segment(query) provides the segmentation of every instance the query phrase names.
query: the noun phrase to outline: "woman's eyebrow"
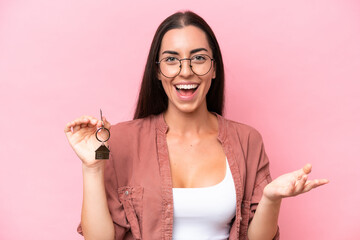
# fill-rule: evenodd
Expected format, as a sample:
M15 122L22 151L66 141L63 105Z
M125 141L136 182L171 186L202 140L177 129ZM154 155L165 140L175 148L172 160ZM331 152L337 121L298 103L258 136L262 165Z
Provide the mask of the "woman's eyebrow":
M198 49L194 49L190 51L190 54L193 54L201 51L205 51L208 52L208 50L204 48L196 48Z
M179 53L175 51L167 50L163 52L162 53L162 54L166 54L166 53L175 55L179 55Z

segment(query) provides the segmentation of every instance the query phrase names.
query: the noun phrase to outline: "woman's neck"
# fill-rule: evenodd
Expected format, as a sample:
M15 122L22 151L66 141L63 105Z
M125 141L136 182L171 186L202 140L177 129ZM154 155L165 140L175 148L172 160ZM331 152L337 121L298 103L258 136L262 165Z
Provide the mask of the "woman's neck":
M165 121L169 127L169 131L173 134L182 135L182 136L189 135L199 135L216 131L218 131L218 126L217 117L213 114L208 111L207 108L198 109L198 110L190 113L182 112L177 109L172 108L168 108L164 114Z

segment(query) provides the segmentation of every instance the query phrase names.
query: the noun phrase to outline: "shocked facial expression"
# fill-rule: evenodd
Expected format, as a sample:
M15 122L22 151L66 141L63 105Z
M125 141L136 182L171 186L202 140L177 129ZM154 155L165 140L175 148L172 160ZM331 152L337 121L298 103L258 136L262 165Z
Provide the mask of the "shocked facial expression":
M206 96L210 88L212 79L215 78L215 64L212 59L213 57L205 32L199 28L191 25L182 28L169 30L163 37L159 54L159 68L158 79L161 80L163 87L168 97L168 110L177 110L182 112L189 113L200 110L206 110Z

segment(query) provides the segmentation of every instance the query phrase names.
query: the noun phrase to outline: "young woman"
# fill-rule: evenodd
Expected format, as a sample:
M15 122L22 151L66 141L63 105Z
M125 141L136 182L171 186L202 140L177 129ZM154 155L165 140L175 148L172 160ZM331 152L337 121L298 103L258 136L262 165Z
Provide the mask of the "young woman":
M89 116L83 116L67 124L65 128L65 132L72 147L83 163L83 201L81 223L78 230L88 239L249 239L254 240L279 239L277 222L282 198L298 195L329 182L325 179L308 180L307 177L311 170L311 164L301 169L281 176L271 182L268 161L260 134L249 126L231 121L222 117L224 101L224 70L220 49L214 34L206 22L199 16L191 12L180 12L170 16L162 22L155 34L148 57L133 121L121 123L112 126L109 144L111 155L109 160L95 160L94 150L100 145L95 136L95 132L104 121L105 127L110 128L110 124L105 118L99 119Z

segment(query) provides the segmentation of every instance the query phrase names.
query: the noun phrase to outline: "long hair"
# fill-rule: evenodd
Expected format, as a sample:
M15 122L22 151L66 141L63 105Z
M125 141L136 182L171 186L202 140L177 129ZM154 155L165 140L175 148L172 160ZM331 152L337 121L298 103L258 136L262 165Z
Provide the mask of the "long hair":
M216 78L212 80L211 86L207 94L206 99L207 107L208 111L215 112L221 116L223 112L224 102L224 70L222 57L219 45L213 32L209 25L198 15L190 11L183 12L178 12L170 16L163 21L158 28L154 36L150 49L145 68L134 116L134 119L144 118L150 115L156 115L165 111L168 106L168 98L162 86L161 82L157 78L159 69L156 63L158 60L161 43L165 33L172 29L179 29L190 25L198 27L205 32L210 47L212 51L216 69Z

